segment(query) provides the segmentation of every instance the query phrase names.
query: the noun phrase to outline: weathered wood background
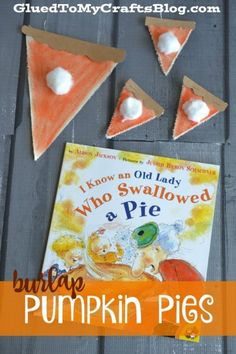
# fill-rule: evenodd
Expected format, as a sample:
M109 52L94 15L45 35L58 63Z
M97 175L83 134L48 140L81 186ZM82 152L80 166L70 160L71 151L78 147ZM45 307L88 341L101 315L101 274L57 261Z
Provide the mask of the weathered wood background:
M11 279L13 269L17 269L23 277L37 277L43 259L50 220L65 142L74 142L91 145L144 152L221 165L221 179L216 208L209 264L208 280L236 279L236 264L235 260L236 244L236 111L235 99L236 85L236 0L213 0L208 4L221 6L221 14L189 14L181 18L194 19L197 23L197 27L168 78L164 77L157 62L149 35L144 26L144 14L99 14L95 16L87 14L15 14L12 9L17 0L0 0L0 31L1 35L0 58L0 233L1 262L0 267L1 279ZM27 77L25 41L18 30L23 23L51 31L109 45L117 46L127 49L127 59L116 70L37 163L33 161L31 141L28 86ZM0 338L0 354L78 354L87 353L114 354L127 353L131 354L208 353L236 353L236 340L232 338L213 337L202 338L200 344L178 341L168 338L127 337L88 338L79 337L12 337ZM129 132L112 141L108 141L103 137L109 121L120 89L125 81L130 77L135 80L166 108L166 114L159 120L155 120L144 126ZM230 105L227 111L176 142L171 141L171 133L182 80L184 73L227 101ZM32 0L31 5L50 5L52 1L44 0ZM184 4L197 5L195 0L187 0ZM122 5L131 3L127 0L121 1ZM93 4L100 4L104 1L95 0ZM146 6L154 1L144 0ZM168 3L176 5L176 1L172 0ZM66 1L72 5L74 1Z

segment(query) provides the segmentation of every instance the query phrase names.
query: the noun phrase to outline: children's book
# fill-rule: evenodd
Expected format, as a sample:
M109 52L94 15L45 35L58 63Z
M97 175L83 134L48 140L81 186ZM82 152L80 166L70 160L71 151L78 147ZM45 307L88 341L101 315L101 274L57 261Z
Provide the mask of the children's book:
M84 279L117 280L149 280L170 281L174 280L189 281L206 279L212 227L219 174L219 166L164 157L67 143L65 150L43 267L44 278L46 279L49 269L53 269L52 274L54 278L66 273L75 278L82 275Z

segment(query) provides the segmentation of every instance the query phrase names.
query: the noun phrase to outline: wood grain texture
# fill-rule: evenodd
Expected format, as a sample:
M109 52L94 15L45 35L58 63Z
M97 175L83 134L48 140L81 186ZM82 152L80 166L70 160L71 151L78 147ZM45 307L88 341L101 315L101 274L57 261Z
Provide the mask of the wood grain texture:
M13 0L2 1L0 5L0 14L1 18L0 25L1 40L0 53L0 68L1 66L0 75L0 132L1 136L13 134L15 123L15 114L17 97L17 93L20 62L22 37L19 31L19 27L23 24L24 14L18 14L13 11L13 7L16 2ZM24 0L20 2L24 5Z
M236 105L234 97L236 89L236 66L235 68L236 50L235 44L236 42L236 24L235 20L236 14L236 2L231 0L228 3L228 44L228 74L226 78L226 85L229 97L229 109L227 118L229 137L224 148L224 163L225 167L224 184L224 189L225 193L222 203L224 214L224 230L223 228L224 239L225 280L236 280L236 264L235 260L236 240L235 234L236 230L236 143L235 139L236 133L236 122L235 118L236 114ZM229 337L226 339L227 351L229 353L236 353L236 337Z
M9 164L10 157L11 137L9 136L0 136L0 255L1 253L1 249L2 239L5 211L6 195L8 182L8 178Z
M2 337L0 340L0 350L1 354L43 354L79 354L98 353L99 338L95 338L77 337Z

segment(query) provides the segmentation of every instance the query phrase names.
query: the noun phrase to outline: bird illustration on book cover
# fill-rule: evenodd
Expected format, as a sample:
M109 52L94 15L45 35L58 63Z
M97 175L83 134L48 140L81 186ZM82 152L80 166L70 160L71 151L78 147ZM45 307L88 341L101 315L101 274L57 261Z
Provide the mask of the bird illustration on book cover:
M49 269L52 269L52 276L56 278L65 273L72 277L82 276L86 279L114 280L167 281L177 280L190 281L206 279L211 233L219 172L219 166L136 153L67 143L66 147L53 214L43 268L44 279L47 279Z

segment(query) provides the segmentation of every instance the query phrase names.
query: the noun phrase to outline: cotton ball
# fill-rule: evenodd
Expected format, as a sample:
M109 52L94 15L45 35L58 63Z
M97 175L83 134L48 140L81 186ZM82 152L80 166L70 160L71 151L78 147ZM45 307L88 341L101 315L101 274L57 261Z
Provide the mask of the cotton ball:
M134 120L138 118L142 115L142 109L143 111L142 103L141 101L133 97L127 97L122 103L120 107L120 112L124 118L124 120Z
M183 104L183 109L185 113L188 117L188 119L194 122L199 122L203 119L209 115L210 110L207 104L203 101L199 99L192 99L194 100L189 100Z
M162 34L159 37L157 45L159 50L163 53L167 55L171 54L172 53L178 52L181 46L179 42L177 37L171 32L166 32Z
M64 95L68 93L71 89L73 85L73 80L72 76L70 72L60 67L58 67L48 73L46 77L47 83L47 85L55 94L60 95Z

